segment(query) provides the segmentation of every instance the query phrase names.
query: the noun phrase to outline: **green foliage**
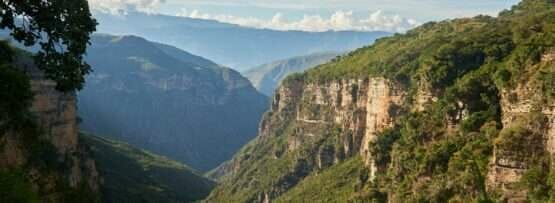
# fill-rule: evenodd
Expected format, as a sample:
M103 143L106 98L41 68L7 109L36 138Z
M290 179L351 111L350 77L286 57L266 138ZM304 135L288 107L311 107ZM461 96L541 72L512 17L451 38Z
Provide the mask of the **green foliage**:
M15 55L14 51L5 41L0 41L0 98L2 98L0 101L0 134L4 134L5 130L12 130L22 128L22 123L25 123L29 116L28 111L31 102L32 96L28 77L20 71L15 69L12 65Z
M555 68L553 68L554 64L547 64L545 65L540 67L540 68L536 75L535 79L538 81L540 88L539 88L542 94L543 94L544 102L548 101L551 98L555 98Z
M0 202L21 203L36 203L40 202L39 197L33 190L31 185L24 176L22 172L14 171L0 171Z
M190 202L200 200L207 196L210 191L214 186L214 182L203 177L194 170L182 164L164 157L145 151L134 148L124 143L113 141L90 135L81 135L80 139L86 146L92 150L92 154L97 164L97 168L104 181L101 185L102 199L103 202Z
M364 177L368 176L369 171L363 166L364 164L358 155L333 166L323 172L313 174L305 178L293 188L278 198L275 202L363 202L386 202L386 197L382 194L370 183Z
M525 172L521 178L520 183L523 187L527 189L529 199L535 202L548 202L550 197L550 193L553 186L547 181L549 176L550 171L548 165L544 163L540 163L534 165Z
M390 163L391 159L390 153L392 149L393 144L401 137L401 135L398 129L388 129L379 135L374 143L370 143L370 150L369 148L370 153L375 160L375 162L378 166L383 167L387 166Z
M47 77L56 81L58 90L69 91L82 88L84 81L84 75L90 71L90 66L83 61L83 55L85 54L90 34L95 31L96 22L92 17L86 0L52 0L47 2L43 1L24 1L9 0L0 2L0 7L2 11L0 14L0 29L5 29L10 30L13 38L27 46L38 44L42 48L36 55L36 62L40 69L44 71Z

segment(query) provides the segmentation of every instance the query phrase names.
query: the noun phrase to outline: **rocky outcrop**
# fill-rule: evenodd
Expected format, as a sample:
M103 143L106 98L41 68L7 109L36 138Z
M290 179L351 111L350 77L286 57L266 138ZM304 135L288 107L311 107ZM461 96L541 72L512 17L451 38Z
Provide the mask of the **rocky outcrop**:
M267 202L285 192L300 180L314 171L323 170L346 159L356 156L362 156L370 170L371 178L376 171L372 156L369 151L369 146L379 133L393 125L393 121L405 97L405 93L400 86L384 78L369 78L364 79L333 81L321 83L305 83L299 80L288 80L277 90L272 103L272 109L261 122L258 146L265 142L281 137L285 140L284 149L271 152L272 159L282 159L286 157L294 157L289 166L290 171L279 178L271 188L255 197L254 202ZM244 163L248 162L250 152L244 152L246 156L239 156L219 168L218 174L227 173L227 175L238 173ZM299 155L299 151L304 151L308 156Z
M367 158L367 163L371 162L368 152L369 143L374 140L377 133L391 126L396 109L402 102L404 93L397 85L383 78L373 78L364 80L352 80L336 81L323 84L314 83L305 85L302 89L297 85L284 86L278 90L273 103L273 114L279 114L287 109L294 110L296 126L293 134L288 140L288 151L293 151L304 145L310 140L323 136L335 128L343 130L339 134L340 146L335 151L334 159L351 156L357 153ZM264 120L260 134L267 135L267 127ZM330 157L324 149L318 157ZM333 160L318 160L319 163L328 162L333 162ZM298 103L299 105L293 107L289 105Z
M79 145L76 106L76 95L72 93L63 93L56 90L56 83L46 79L35 69L28 65L23 65L30 78L31 89L34 95L34 99L30 111L39 127L39 135L33 134L31 138L24 138L23 132L12 131L0 136L0 142L3 146L0 150L0 168L21 170L25 171L34 187L46 201L58 201L63 197L58 194L68 191L58 191L62 185L68 184L70 188L98 192L98 175L94 160L88 157L86 150ZM46 157L52 158L65 169L41 170L32 157ZM39 142L38 146L51 145L52 151L33 151L35 146L29 146L29 140L24 139L32 139L31 143Z
M551 62L555 61L555 49L551 49L551 50L542 55L542 57L541 61L544 62Z
M368 157L368 145L375 137L377 133L391 126L396 107L400 105L403 99L404 92L392 82L382 78L372 78L364 80L354 80L336 81L324 84L313 83L306 85L301 89L298 85L284 86L278 90L274 100L272 114L279 114L287 109L294 110L295 120L298 125L294 131L296 132L288 141L288 150L293 151L304 145L306 140L324 134L318 131L326 131L335 128L341 129L346 132L340 133L341 149L337 149L336 157L343 157L358 154ZM267 122L263 122L260 135L268 135ZM292 107L293 101L300 101L299 105Z
M527 82L519 85L515 88L502 90L501 99L502 122L505 130L519 124L519 120L528 117L531 113L536 112L543 116L542 121L535 120L541 125L535 129L540 139L531 140L532 144L523 151L519 151L509 150L496 146L487 177L487 185L489 190L496 190L502 194L503 198L511 202L522 202L526 200L527 192L516 187L524 173L531 167L532 163L527 162L527 156L534 156L539 151L548 155L553 156L555 152L555 102L552 100L542 102L542 96L535 85L531 82ZM543 56L543 62L552 66L553 57L553 53L549 52ZM528 128L534 128L531 126L524 126ZM525 145L524 142L519 144Z
M45 136L58 151L59 155L65 155L76 151L78 146L78 139L77 135L78 131L77 125L76 102L76 96L72 93L62 93L55 90L56 83L52 81L41 78L36 78L31 81L32 92L35 94L33 104L31 108L32 113L37 116L37 120L39 124L45 132Z

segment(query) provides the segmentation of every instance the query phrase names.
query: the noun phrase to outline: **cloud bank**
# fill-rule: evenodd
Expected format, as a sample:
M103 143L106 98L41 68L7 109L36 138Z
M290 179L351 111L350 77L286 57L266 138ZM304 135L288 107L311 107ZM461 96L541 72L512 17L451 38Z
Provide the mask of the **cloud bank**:
M149 12L153 12L157 10L162 4L166 2L166 0L89 0L89 6L93 9L107 12L116 13L132 10L135 11Z
M416 20L402 17L398 15L386 15L380 10L362 15L356 15L351 11L338 10L330 16L312 15L305 14L302 18L293 20L288 19L283 13L277 13L270 19L265 19L257 17L247 17L222 14L213 14L205 13L195 10L189 11L185 9L175 15L179 16L200 19L212 20L244 26L262 29L285 30L292 30L316 32L331 31L378 31L403 32L416 26L419 24ZM149 13L156 13L163 4L174 0L89 0L90 7L95 10L117 14L124 14L128 11L139 11Z
M354 15L352 11L337 11L328 18L317 15L304 15L303 19L295 20L289 20L281 13L277 13L270 19L263 19L252 17L241 17L230 15L214 15L201 12L197 10L188 11L184 10L176 15L180 16L199 19L214 20L249 27L279 30L294 30L316 32L331 31L345 31L349 30L364 31L380 31L403 32L420 24L416 20L404 18L397 15L386 15L380 10L375 12L371 12L365 17L358 17Z

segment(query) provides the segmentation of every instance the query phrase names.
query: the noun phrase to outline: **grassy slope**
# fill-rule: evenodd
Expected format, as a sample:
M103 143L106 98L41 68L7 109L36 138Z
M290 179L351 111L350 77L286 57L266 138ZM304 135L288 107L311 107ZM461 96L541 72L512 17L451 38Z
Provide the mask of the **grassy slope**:
M103 180L102 188L103 198L105 202L188 202L203 199L215 185L212 181L205 178L192 169L180 163L146 151L134 148L124 143L109 140L90 135L81 135L82 142L89 147L92 151L93 156L97 163L97 167Z
M322 172L313 174L307 177L296 185L295 187L284 194L277 199L276 202L306 202L318 200L324 202L343 202L361 200L361 198L368 195L364 188L367 177L368 171L363 165L362 159L357 156L342 162L329 168Z

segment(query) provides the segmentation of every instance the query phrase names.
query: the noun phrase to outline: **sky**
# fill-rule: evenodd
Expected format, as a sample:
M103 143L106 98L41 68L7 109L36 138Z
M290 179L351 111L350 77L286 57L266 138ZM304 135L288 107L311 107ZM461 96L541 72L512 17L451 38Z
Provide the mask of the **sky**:
M507 9L520 1L518 0L88 0L93 9L108 12L121 13L121 11L138 11L203 19L210 19L249 27L282 30L297 30L318 32L332 30L341 31L346 30L403 32L425 22L464 17L469 17L482 14L495 16L500 10Z

